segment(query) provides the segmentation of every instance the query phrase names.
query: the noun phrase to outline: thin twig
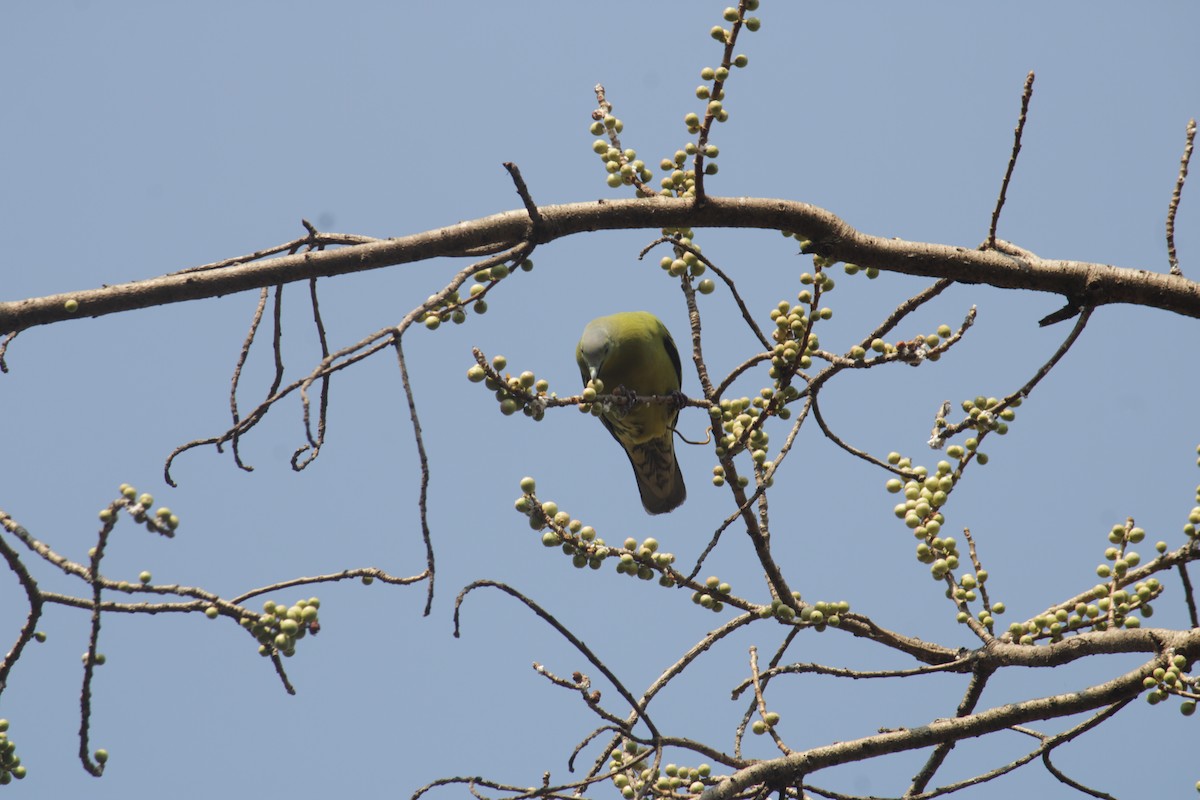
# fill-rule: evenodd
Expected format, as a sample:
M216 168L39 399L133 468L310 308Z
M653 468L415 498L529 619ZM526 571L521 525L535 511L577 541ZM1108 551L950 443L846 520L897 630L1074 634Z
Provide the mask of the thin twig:
M184 275L196 273L215 271L256 261L281 253L295 254L304 248L321 249L330 245L353 246L376 243L384 240L374 237L352 234L320 233L306 220L301 220L308 233L306 237L259 250L249 254L233 257L217 262L186 268L167 275Z
M704 156L713 122L717 120L717 114L713 112L711 102L723 96L723 89L726 79L714 78L710 92L710 101L706 108L700 128L696 147L697 151L693 163L695 200L697 204L705 203L704 180ZM735 46L744 21L745 3L740 1L737 9L738 13L725 39L721 65L727 72L733 65Z
M1086 326L1094 310L1092 307L1084 307L1081 311L1078 320L1070 333L1053 355L1035 374L1032 378L1016 392L1003 399L999 405L991 410L997 414L1018 398L1025 399L1074 344Z
M490 580L477 580L462 589L455 601L454 614L454 635L457 639L460 635L460 614L462 605L468 594L479 588L495 588L517 599L552 627L604 675L645 724L652 735L658 738L659 734L651 718L619 679L594 652L551 614L531 599L504 583Z
M426 605L424 611L425 617L430 614L434 595L435 565L431 534L428 522L428 490L430 475L428 460L425 448L414 395L410 381L401 343L401 332L398 331L393 339L404 391L409 411L421 472L418 506L423 541L426 549L427 571L429 578Z
M637 721L639 711L646 708L653 698L692 663L702 655L710 650L717 642L758 619L757 615L748 613L740 615L707 634L689 649L685 654L669 667L648 687L639 700L637 706L626 719L626 727L631 728ZM588 776L596 775L603 767L609 756L621 741L619 736L613 739L608 746L597 758ZM722 753L714 757L722 763L732 766L741 766L740 762Z
M233 442L233 453L235 462L239 468L249 471L253 469L242 463L237 445L237 437L241 429L242 421L238 407L237 397L242 373L250 351L263 317L269 295L269 289L265 287L260 290L260 296L247 333L243 341L231 380L230 397L230 408L234 434L231 438ZM248 430L255 423L251 422L244 430Z
M35 580L28 571L17 552L12 549L4 537L0 535L0 553L25 590L29 606L29 613L16 642L0 663L0 695L7 686L7 678L12 668L19 659L25 646L34 636L37 623L41 616L43 605L43 596ZM13 532L22 526L0 511L0 527Z
M612 116L613 106L606 98L606 92L603 84L598 84L593 87L597 102L597 108L591 112L591 116L594 121L606 123L607 119ZM632 164L625 154L625 148L621 145L620 134L615 125L604 124L604 130L609 140L610 145L609 152L615 151L618 164L622 167ZM657 197L659 193L643 181L641 173L636 169L628 176L629 184L634 187L639 198Z
M956 745L956 741L950 740L936 746L924 765L914 778L905 794L906 798L923 792L935 773L942 765ZM964 717L974 712L990 677L995 669L988 667L982 667L974 672L965 694L957 710L956 717Z
M907 316L939 295L955 283L952 279L944 278L936 281L928 287L909 298L894 309L885 320L865 337L859 344L865 349L869 349L871 342L875 339L884 337L890 332ZM975 310L973 306L962 329L967 329L974 320Z
M816 396L811 394L811 405L814 418L822 432L828 439L851 455L891 472L897 472L898 468L893 466L878 458L847 443L834 433L823 418Z
M772 726L766 723L767 708L765 699L763 695L763 685L759 679L757 646L750 646L750 658L751 684L754 689L754 707L762 719L776 746L785 756L793 752L784 743Z
M294 471L301 471L318 456L326 437L328 403L331 380L327 374L321 378L321 389L318 413L317 433L314 439L310 422L310 406L306 389L302 386L301 391L305 432L308 444L300 447L293 454L291 461ZM317 333L323 360L329 356L329 345L320 310L317 288L317 279L310 280L310 298L314 323ZM300 455L311 447L311 453L303 461L299 461Z
M978 556L976 543L972 534L970 528L964 527L963 531L964 537L968 544L968 551L971 562L977 576L984 571L982 564ZM979 581L977 585L982 607L990 612L991 606L989 595L984 581ZM984 641L985 646L992 637L989 631L989 635Z
M855 679L875 679L904 678L923 675L940 674L950 672L965 672L964 666L970 662L966 659L958 659L953 661L907 669L866 671L830 666L814 663L797 663L781 666L774 666L760 674L765 681L780 675L791 674L814 674ZM749 687L750 682L747 678L732 689L732 699L737 699L744 690Z
M19 331L12 331L5 336L0 342L0 373L8 373L8 368L6 361L6 355L8 346L18 335Z
M441 291L431 296L425 303L410 311L398 325L389 326L373 333L356 343L329 354L307 376L277 390L265 399L246 417L238 421L228 430L217 436L193 440L177 447L168 455L164 467L164 480L171 486L177 486L170 472L175 459L183 453L200 446L215 445L219 448L233 437L243 434L263 417L272 406L296 390L305 390L315 382L357 363L392 345L393 336L406 330L430 309L437 307L477 271L527 255L532 246L523 243L515 247L460 270Z
M670 235L665 235L656 239L642 249L639 255L639 260L643 259L648 252L659 244L667 243L678 249L690 253L723 281L729 290L745 321L764 348L769 350L771 345L766 336L758 325L736 287L732 279L709 259L696 246L679 241L678 237Z
M1089 321L1094 309L1090 307L1083 307L1071 331L1054 353L1022 387L1003 398L998 405L987 410L997 416L1016 401L1026 399L1036 386L1054 367L1069 350L1078 338ZM948 426L944 429L944 435L948 437L958 433L974 424L974 420L968 418L956 424ZM961 466L960 471L956 471L955 478L961 477Z
M100 576L100 563L104 556L107 542L115 522L115 515L103 524L98 534L96 545L91 550L90 564L87 570L89 580L92 585L92 610L87 652L85 653L84 670L80 699L79 758L85 770L95 777L100 777L104 770L104 764L92 760L89 744L92 682L95 668L98 664L98 640L101 627L101 605L102 583Z
M701 386L701 392L706 400L712 401L714 397L712 385L703 354L702 326L700 313L695 295L695 291L686 275L680 277L680 287L683 294L688 312L689 326L692 342L692 357L698 380Z
M1021 142L1036 74L1031 70L1027 76L1023 88L1020 114L1014 132L1013 146L995 207L992 214L987 243L988 250L995 247L996 233L1000 214L1006 199L1007 190L1014 171L1018 155L1021 149Z
M765 361L769 361L773 358L773 354L770 350L756 354L734 368L730 372L713 391L713 399L723 397L729 388L740 375L757 365ZM795 374L803 380L807 381L806 376L801 371Z
M1183 187L1187 176L1189 163L1193 150L1196 131L1196 121L1193 117L1189 122L1186 129L1185 145L1175 186L1169 204L1166 225L1166 233L1170 271L1172 275L1182 276L1182 272L1176 252L1174 236L1175 230L1175 219Z
M841 741L825 746L812 747L791 757L781 757L759 761L722 778L706 790L706 796L712 800L732 800L740 795L740 788L755 785L788 785L802 774L884 755L921 749L952 740L962 740L992 733L1032 721L1056 719L1117 704L1141 695L1143 679L1155 669L1170 663L1164 654L1156 657L1114 678L1079 691L1008 703L960 718L933 719L920 726L885 731L855 740ZM1169 635L1171 641L1200 641L1193 632L1174 632Z
M517 165L512 162L504 162L503 166L508 171L518 193L530 217L531 229L528 240L534 242L540 241L538 235L543 224L541 216Z
M1118 800L1115 796L1108 793L1088 787L1072 779L1066 775L1053 764L1050 757L1051 755L1051 750L1047 750L1042 753L1042 759L1044 767L1061 782L1066 785L1084 794L1103 800Z
M746 729L754 713L759 707L758 702L771 678L775 674L779 664L788 648L799 634L802 629L793 627L788 632L770 661L768 670L762 673L758 671L756 651L752 648L752 676L743 681L741 689L753 685L755 689L755 696L748 706L735 732L735 757L742 758L742 747ZM736 700L740 693L740 689L735 688L730 699ZM778 737L772 732L778 743Z
M1194 590L1187 571L1185 561L1178 562L1178 569L1183 587L1185 601L1189 614L1190 623L1192 628L1200 627L1200 618L1198 614Z
M885 462L847 443L834 433L821 414L817 399L820 388L836 374L846 368L866 368L900 358L881 357L865 363L847 360L834 362L809 383L809 387L800 394L810 396L815 420L826 437L850 454L907 479L911 477L908 472ZM871 342L889 333L908 315L943 292L954 282L943 278L902 303L874 330L859 343L864 350L870 347ZM955 333L929 352L941 354L961 340L966 331L974 324L976 308L972 307ZM772 475L794 439L795 427L785 448L775 460L775 466L770 474Z
M983 784L1009 773L1057 747L1070 741L1102 723L1130 703L1133 699L1127 699L1109 706L1078 725L1060 734L1051 737L1036 733L1022 726L1012 726L1009 730L1033 736L1043 743L1032 751L1010 762L987 772L908 798L906 800L932 800L954 794L964 789ZM851 796L807 785L806 789L816 794L836 800L848 800Z

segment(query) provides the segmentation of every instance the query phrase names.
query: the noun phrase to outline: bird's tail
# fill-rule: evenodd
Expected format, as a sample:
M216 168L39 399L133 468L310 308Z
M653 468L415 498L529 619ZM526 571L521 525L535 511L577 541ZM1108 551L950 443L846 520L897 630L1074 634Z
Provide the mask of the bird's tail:
M675 457L672 433L668 430L666 435L638 444L623 444L634 470L643 506L649 514L660 514L669 512L681 505L687 497L682 474Z

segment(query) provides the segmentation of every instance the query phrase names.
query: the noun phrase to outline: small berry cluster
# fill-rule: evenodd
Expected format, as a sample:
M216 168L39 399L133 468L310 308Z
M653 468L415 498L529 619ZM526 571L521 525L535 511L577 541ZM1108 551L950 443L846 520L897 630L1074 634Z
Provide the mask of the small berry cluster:
M975 459L980 465L986 465L990 459L987 454L978 450L980 442L986 435L993 432L1002 436L1008 434L1008 424L1015 419L1015 409L1023 403L1019 396L1003 401L996 398L979 396L971 400L963 401L961 407L969 416L955 427L954 432L961 430L974 430L977 434L968 438L960 445L951 445L945 449L948 456L959 460L959 474L968 462ZM951 429L940 415L936 424L935 440L930 444L941 444L945 435Z
M958 606L957 618L960 623L970 622L969 604L982 599L982 608L975 613L975 619L992 633L995 616L1005 611L1004 603L991 603L983 586L988 574L976 561L976 574L954 575L960 563L955 537L939 535L945 520L942 510L969 463L975 461L982 465L988 462L988 455L977 448L989 433L1006 434L1021 400L1020 396L1004 399L979 396L961 403L967 417L953 425L947 424L948 402L937 416L931 446L941 449L947 437L966 431L976 432L962 443L946 446L946 454L958 462L939 461L932 476L925 466L913 467L911 460L895 452L888 454L887 463L908 476L907 481L891 477L884 486L891 493L904 492L905 502L896 505L893 510L919 541L916 554L919 562L930 565L931 578L948 582L947 596ZM893 353L906 360L914 357L933 359L956 341L963 331L955 333L945 324L936 333L910 341L907 357L902 350L875 339L871 348L886 358ZM1058 634L1059 620L1037 619L1046 622L1045 628L1032 622L1012 624L1010 632L1015 640L1032 642L1044 630L1053 637ZM973 318L968 317L963 330Z
M243 617L240 624L259 641L259 655L266 656L282 655L289 658L294 655L297 641L309 633L316 635L320 629L318 618L319 598L298 599L291 607L268 600L263 603L263 614Z
M619 138L625 124L613 114L613 106L605 97L603 87L596 87L598 106L593 112L589 131L595 138L591 149L603 160L608 187L634 186L640 196L690 197L696 195L696 170L701 168L706 176L718 173L717 164L711 161L719 156L719 148L706 142L712 122L726 122L730 114L724 106L724 85L730 76L732 68L744 68L749 62L745 55L732 56L732 48L742 27L751 32L761 29L761 21L756 17L746 17L744 12L757 10L760 0L743 0L738 7L727 7L723 13L723 20L732 26L717 25L711 29L710 36L724 46L721 63L716 67L705 67L699 72L703 82L695 91L696 98L706 102L703 115L691 111L685 115L684 123L688 132L695 140L689 141L671 157L662 159L658 167L667 175L661 179L659 192L649 187L653 174L634 149L623 147ZM705 158L711 163L703 164Z
M794 306L782 301L772 315L778 327L774 337L777 344L773 353L773 378L777 374L786 374L788 367L806 369L811 366L811 356L819 355L827 360L833 360L829 355L820 353L816 344L807 345L803 354L793 344L810 336L814 321L831 319L834 311L826 306L819 307L821 295L834 289L836 284L826 271L838 263L836 259L813 254L814 273L801 273L800 283L811 288L800 291L797 297L799 305ZM877 338L849 348L847 357L866 366L881 362L898 360L916 366L926 359L936 361L958 338L948 325L942 324L935 333L893 343ZM872 280L879 276L879 269L872 267L864 269L855 264L845 263L844 270L849 277L861 273ZM784 230L782 235L799 241L802 254L811 252L813 243L800 234ZM781 352L779 344L787 348L789 338L792 342L791 353ZM868 348L876 355L868 359Z
M619 135L623 128L623 122L611 114L611 105L604 101L605 108L593 113L594 120L589 129L594 136L608 135L606 140L598 138L593 142L592 149L604 163L607 174L606 182L612 189L627 185L635 185L643 195L648 192L644 185L654 177L642 160L638 159L635 149L621 149Z
M1005 612L1005 603L991 601L984 586L989 574L976 563L974 573L954 574L960 568L960 554L955 536L941 535L945 520L942 510L960 477L964 461L960 460L958 469L945 459L938 462L932 475L925 466L913 467L910 459L892 451L887 457L888 464L912 476L906 482L894 477L884 485L889 493L904 493L905 501L894 506L894 514L905 523L918 541L916 555L918 562L929 565L932 580L948 582L947 595L957 606L956 621L966 624L971 618L969 606L982 598L982 606L975 614L975 619L990 632L994 630L994 616ZM966 451L957 454L966 459Z
M693 278L702 276L708 267L700 257L701 248L693 242L695 232L690 228L662 228L663 235L673 240L674 254L660 259L659 265L670 277L681 277L685 274ZM716 285L708 278L699 282L697 289L702 294L711 294Z
M769 730L773 730L779 723L781 718L779 713L772 711L768 711L762 715L752 723L751 728L752 733L756 735L763 735Z
M580 395L581 401L578 407L581 413L589 413L597 418L615 410L612 396L602 401L599 397L604 394L605 386L601 380L592 377L587 383Z
M493 391L502 414L509 416L521 410L525 415L539 421L544 418L546 400L556 395L548 395L549 383L544 379L538 379L532 371L525 371L516 376L499 374L507 367L507 359L499 354L492 359L490 371L485 365L477 363L468 369L467 376L471 382L483 382L485 387Z
M500 281L512 274L517 269L526 272L532 271L534 265L532 259L525 259L515 265L499 264L476 272L473 277L476 282L469 287L467 297L463 298L457 289L449 292L446 297L440 299L435 295L427 298L427 307L423 323L428 330L436 330L443 322L464 323L467 318L466 314L469 309L481 315L487 312L488 308L485 297Z
M143 570L139 573L137 584L124 580L119 581L116 587L119 591L132 592L137 585L148 586L151 582L153 578L152 573L148 570Z
M696 143L688 142L670 158L663 158L658 166L665 173L669 173L660 180L660 195L667 197L691 197L695 195L695 169L687 167L689 159L694 159L699 151ZM690 113L685 118L689 133L695 134L699 132L700 118L696 113ZM710 159L716 159L719 154L719 147L709 144L704 147L704 155ZM718 171L718 166L713 160L704 167L705 175L715 175ZM724 121L721 115L728 119L728 112L721 109L720 114L715 117L718 121ZM710 107L722 105L718 99L709 103ZM707 89L702 86L698 91ZM722 90L719 96L725 96ZM712 71L707 69L701 73Z
M1096 569L1097 576L1103 579L1114 578L1117 583L1124 578L1131 567L1135 567L1140 563L1141 557L1137 552L1128 549L1128 545L1141 543L1145 537L1144 529L1133 526L1133 521L1131 517L1124 525L1118 524L1113 526L1107 537L1111 546L1105 549L1105 559L1113 564L1099 564Z
M674 569L675 555L661 550L658 540L649 537L641 540L629 536L621 545L609 545L594 529L562 510L552 501L540 501L536 495L536 481L528 476L520 481L522 495L514 501L514 510L527 517L531 530L541 532L541 543L548 548L558 548L570 558L574 567L599 569L606 559L615 559L616 573L648 581L656 577L662 587L684 586L693 589L692 600L696 605L714 612L722 612L729 602L743 609L757 609L760 618L774 617L788 624L797 622L797 612L790 606L775 600L770 605L756 606L733 596L731 585L715 576L708 577L702 586L690 581ZM823 631L828 626L840 626L841 616L851 609L847 601L802 603L799 593L793 593L794 603L800 608L799 623Z
M704 589L693 592L692 597L692 602L702 607L715 612L720 612L725 608L723 598L729 598L732 594L732 588L730 584L722 581L716 576L711 576L706 579Z
M852 359L869 364L882 361L900 361L916 367L925 360L937 361L945 348L945 342L951 339L953 331L947 324L941 324L934 334L920 335L913 338L892 343L879 338L872 339L868 344L870 351L876 355L867 359L867 349L859 344L850 349L849 355Z
M811 368L813 355L819 352L819 339L812 330L817 321L832 318L832 310L819 304L822 294L833 290L834 282L823 270L833 262L815 256L815 274L804 272L800 281L806 288L797 295L798 305L782 300L771 310L770 317L775 325L771 335L774 342L771 352L771 365L768 373L774 384L763 388L755 398L723 399L709 410L714 424L719 422L722 430L715 451L718 458L724 459L748 448L751 452L756 477L764 487L771 487L775 462L768 460L769 436L764 427L766 420L773 416L786 420L792 416L787 404L799 398L801 393L791 382L801 370ZM726 466L719 464L713 468L713 484L723 486L727 478ZM749 485L748 476L737 476L740 487Z
M648 766L655 751L627 740L623 747L614 751L610 761L613 783L626 800L644 796L673 797L700 794L708 787L721 778L712 774L711 766L707 764L691 767L668 764L659 770Z
M1138 609L1145 617L1154 612L1148 601L1162 593L1162 586L1155 578L1134 585L1132 594L1122 588L1112 592L1110 585L1098 585L1080 601L1069 607L1061 607L1035 617L1023 623L1013 623L1008 630L1011 638L1021 644L1031 644L1040 639L1060 642L1066 633L1093 630L1101 631L1113 627L1140 628L1141 619L1129 613Z
M868 267L864 269L857 265L852 263L847 263L843 265L844 272L849 276L853 276L861 272L870 280L877 279L880 273L877 267ZM784 236L796 236L785 231Z
M123 508L137 522L143 524L151 531L167 537L172 537L180 522L180 518L167 507L160 507L151 515L149 511L154 502L153 496L147 493L139 494L133 486L124 483L119 486L120 498L98 513L99 518L109 529L115 523L118 511Z
M1200 700L1199 678L1186 674L1191 666L1185 656L1177 654L1172 657L1168 667L1159 667L1143 680L1143 687L1150 690L1145 697L1150 705L1155 705L1174 695L1183 698L1179 708L1181 715L1190 716L1196 712L1197 700Z
M694 285L696 291L703 295L713 294L717 285L709 277L695 281L707 271L708 264L703 257L701 248L694 243L694 233L692 229L684 227L676 228L662 228L662 235L672 242L672 254L661 258L659 263L660 267L668 276L681 279L684 285Z
M1200 539L1200 486L1196 486L1195 505L1189 513L1187 522L1183 527L1183 531L1190 541L1194 542ZM1200 454L1200 446L1197 446L1197 453ZM1197 460L1197 466L1200 466L1200 457Z
M631 536L620 546L611 546L598 536L594 528L560 510L554 501L539 502L536 496L536 483L532 477L524 477L520 483L522 494L514 503L515 510L528 517L530 528L542 532L542 544L549 548L560 548L576 568L599 569L606 559L616 559L616 572L647 581L659 574L659 583L664 586L675 586L677 573L670 567L675 561L674 554L660 551L658 541L651 537L639 542Z
M14 742L8 737L9 721L5 719L0 719L0 785L7 785L14 779L23 779L27 773L26 769L21 763L21 759L15 752L16 747Z
M589 379L579 397L577 406L582 413L588 413L596 417L606 416L610 418L623 416L638 403L676 403L678 398L670 395L656 396L639 396L619 386L611 394L605 394L606 387L603 382L597 379ZM557 399L554 394L544 399Z
M708 410L714 422L720 421L722 434L718 440L715 452L719 458L736 455L748 447L752 452L753 461L758 466L769 468L770 464L766 459L770 437L763 427L766 415L773 415L785 419L790 417L790 410L778 403L771 404L776 392L770 388L764 388L757 397L725 398ZM725 469L719 465L714 470L713 484L718 486L723 485L726 478ZM799 394L794 387L789 386L780 394L786 403ZM743 475L738 478L740 485L745 486L748 482Z
M787 382L799 370L811 368L812 355L819 347L819 341L812 329L818 319L832 319L833 312L828 306L813 310L812 305L816 299L813 292L805 290L797 294L801 304L793 305L786 301L780 301L770 313L770 317L776 325L771 337L775 343L772 350L770 377L779 382ZM831 291L834 287L833 281L822 274L818 273L822 283L817 288L817 296L822 291ZM815 277L805 272L801 277L802 282L813 283Z
M106 664L107 660L104 653L97 652L92 660L92 663L97 666L102 666ZM84 652L81 656L81 661L86 665L89 660L89 652Z
M810 626L818 632L823 632L828 626L839 627L842 621L841 616L849 612L850 604L846 601L819 601L809 604L802 602L799 592L792 592L793 601L801 608L799 615L799 623L804 626ZM761 618L774 617L782 622L790 624L796 622L797 615L795 609L775 598L769 606L762 606L758 613Z
M950 463L944 460L937 463L935 475L929 476L927 467L921 466L913 467L910 459L892 451L886 458L888 464L914 476L906 481L891 477L884 486L889 493L898 493L903 489L905 501L896 505L893 510L896 516L904 521L915 537L923 541L938 535L945 520L940 510L947 502L957 480ZM922 563L934 563L920 547L917 556ZM957 560L950 568L957 568ZM934 575L939 580L943 575Z
M1015 623L1009 628L1010 637L1022 644L1031 644L1046 637L1051 641L1059 641L1068 633L1124 627L1139 628L1143 617L1150 617L1155 612L1151 602L1164 592L1161 583L1153 577L1129 585L1126 581L1128 570L1140 563L1140 555L1128 547L1144 540L1145 532L1130 519L1124 524L1114 525L1107 536L1111 546L1105 552L1106 563L1100 564L1095 571L1100 577L1110 579L1108 583L1097 585L1074 603L1054 608L1023 623ZM1166 551L1166 542L1158 542L1156 548L1160 553Z

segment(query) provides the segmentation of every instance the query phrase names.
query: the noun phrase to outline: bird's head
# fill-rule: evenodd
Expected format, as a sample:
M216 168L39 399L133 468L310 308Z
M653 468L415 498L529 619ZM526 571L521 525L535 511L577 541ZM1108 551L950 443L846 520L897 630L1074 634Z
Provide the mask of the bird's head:
M581 369L586 370L585 379L596 379L612 348L612 337L607 326L597 321L586 326L578 346L578 353Z

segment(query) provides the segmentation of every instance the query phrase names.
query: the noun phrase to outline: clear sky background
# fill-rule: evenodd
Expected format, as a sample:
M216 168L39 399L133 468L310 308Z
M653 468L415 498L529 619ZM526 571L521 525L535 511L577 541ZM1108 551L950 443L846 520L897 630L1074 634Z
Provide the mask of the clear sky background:
M464 380L472 345L534 371L563 395L578 388L572 349L587 320L616 310L650 309L684 341L687 317L678 289L637 252L656 235L650 231L580 236L539 249L534 271L500 287L486 316L405 339L432 467L430 518L439 567L433 614L422 618L425 587L325 585L273 596L321 596L323 631L286 664L300 694L290 697L240 628L199 616L105 617L91 739L112 754L102 780L84 774L75 755L86 614L51 606L41 625L50 638L25 652L0 703L30 774L13 797L402 797L437 777L476 774L520 784L567 780L566 758L597 721L576 698L533 673L534 660L559 674L596 671L540 621L498 592L468 599L461 640L450 636L454 594L474 578L506 580L558 614L637 694L721 618L695 608L686 595L604 571L577 573L511 510L521 476L610 541L654 535L687 565L730 509L728 492L710 486L711 451L681 447L690 500L666 518L643 514L624 456L596 422L567 409L538 423L500 416L490 393ZM387 238L519 207L501 162L515 161L541 204L629 195L608 189L587 128L599 81L625 124L623 140L651 164L683 145L700 69L720 58L708 31L724 8L717 2L446 3L26 3L9 9L1 32L3 300L147 278L298 238L303 217L325 229ZM1031 116L999 235L1043 255L1166 271L1163 223L1189 117L1200 115L1195 55L1197 3L808 3L764 0L762 30L741 40L751 64L730 81L713 194L791 198L824 206L867 233L975 247L986 235L1027 71L1038 72ZM176 540L159 540L127 523L117 527L105 573L205 587L229 596L275 581L373 564L402 576L421 571L416 456L395 361L389 353L336 376L327 446L301 475L287 465L302 436L297 402L284 402L242 444L252 474L210 449L190 452L176 464L177 490L162 483L162 460L177 445L227 428L229 380L257 298L246 294L28 330L13 343L0 384L0 506L61 553L82 560L97 531L96 515L128 481L183 517ZM1008 624L1093 584L1109 528L1127 517L1176 547L1199 479L1195 321L1139 308L1101 308L1076 347L1036 392L947 510L949 529L972 528ZM777 558L806 599L845 599L883 625L950 646L976 645L921 564L877 472L835 450L812 429L803 432L772 501ZM939 403L1013 391L1055 350L1068 328L1035 325L1061 298L957 285L897 330L906 339L979 308L978 326L941 363L845 375L822 395L830 424L859 447L937 461L924 444ZM965 682L937 676L890 685L795 676L772 685L783 737L797 749L953 715ZM1120 797L1186 795L1196 778L1196 721L1140 702L1056 757L1059 767ZM727 699L746 674L749 645L773 652L782 630L764 623L724 642L651 708L661 729L728 749L745 704ZM444 260L322 281L322 313L335 348L398 321L460 266ZM778 300L793 300L809 261L777 233L698 231L697 243L734 277L761 323ZM886 274L873 283L841 272L822 344L842 351L928 281ZM1142 656L995 679L983 706L1071 690L1124 673ZM702 300L710 370L720 375L755 351L725 291ZM912 754L821 773L816 782L842 791L897 795L924 759ZM800 636L789 658L863 669L913 664L830 631ZM936 784L991 768L1023 752L1032 740L1010 733L959 745ZM731 530L705 568L754 600L768 597L745 538ZM284 357L292 377L306 373L319 356L301 285L288 286ZM964 797L1069 796L1040 767L1032 766ZM1180 210L1178 244L1186 274L1200 276L1200 198L1190 185ZM0 576L0 643L14 640L25 612L18 585ZM259 346L243 379L243 408L270 385L270 354ZM1153 622L1185 625L1175 582ZM42 585L79 593L83 588L39 563ZM701 439L706 417L683 414L680 429ZM738 385L742 395L766 385L761 374ZM770 757L769 741L753 740L747 752ZM616 693L601 683L609 708L623 715Z

